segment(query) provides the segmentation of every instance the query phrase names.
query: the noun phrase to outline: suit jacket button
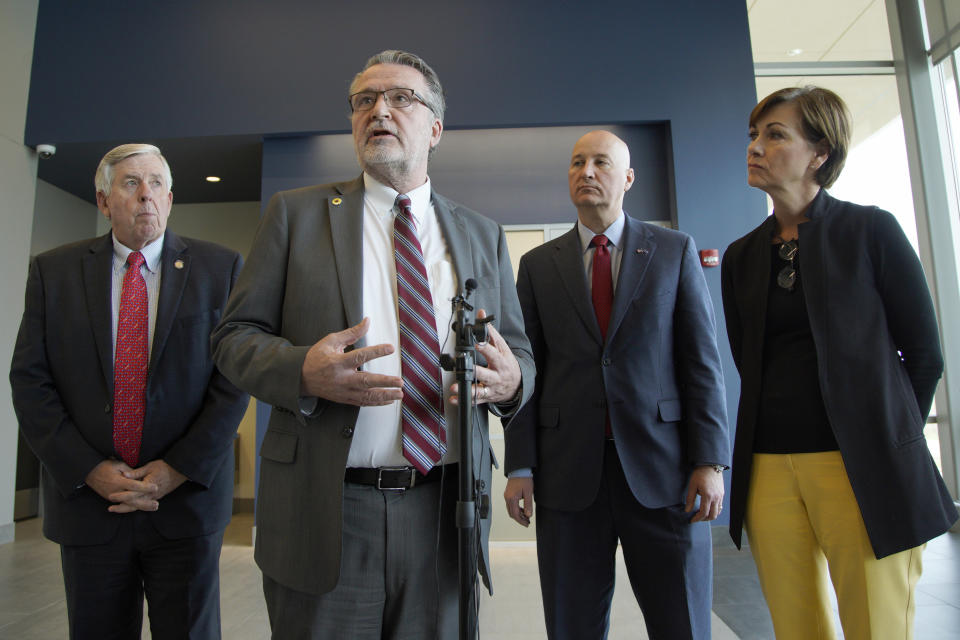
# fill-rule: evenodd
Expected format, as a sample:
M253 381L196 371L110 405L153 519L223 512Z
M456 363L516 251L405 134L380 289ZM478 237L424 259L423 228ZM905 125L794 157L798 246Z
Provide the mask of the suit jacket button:
M341 435L345 438L351 438L354 433L354 426L345 426L341 431Z
M603 358L602 361L602 366L609 366L611 363L611 359L609 358Z
M104 413L108 414L111 413L112 409L112 405L109 403L104 406Z

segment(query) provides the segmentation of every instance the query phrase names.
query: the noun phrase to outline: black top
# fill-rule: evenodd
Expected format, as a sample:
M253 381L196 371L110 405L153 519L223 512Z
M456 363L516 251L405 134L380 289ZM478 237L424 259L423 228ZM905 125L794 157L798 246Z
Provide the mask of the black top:
M759 412L754 443L754 452L780 454L830 451L838 449L824 406L819 384L817 357L803 293L800 264L801 252L797 251L792 263L798 274L791 291L778 285L778 274L791 263L779 256L780 244L771 244L771 272L766 317L762 382Z

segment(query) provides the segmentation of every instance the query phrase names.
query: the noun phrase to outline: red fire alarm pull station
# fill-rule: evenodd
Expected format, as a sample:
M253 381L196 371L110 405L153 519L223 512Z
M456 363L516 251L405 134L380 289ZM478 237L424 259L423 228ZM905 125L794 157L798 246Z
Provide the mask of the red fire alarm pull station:
M719 250L715 249L704 249L699 251L700 259L702 267L715 267L719 266Z

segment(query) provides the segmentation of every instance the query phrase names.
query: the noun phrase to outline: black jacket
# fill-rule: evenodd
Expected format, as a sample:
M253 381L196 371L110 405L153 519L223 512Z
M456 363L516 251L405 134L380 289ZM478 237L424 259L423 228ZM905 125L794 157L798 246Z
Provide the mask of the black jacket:
M37 256L30 267L25 306L10 373L13 403L23 435L43 465L44 535L64 545L102 544L111 540L124 516L108 512L109 503L83 483L87 474L102 460L116 456L112 438L113 362L111 291L112 235L108 235L67 245ZM211 243L180 237L167 230L161 255L162 271L147 386L140 464L161 458L189 480L161 500L160 510L145 515L163 536L174 539L204 535L223 529L230 520L233 494L233 444L235 431L248 406L248 397L219 373L212 361L209 339L243 262L239 254Z
M957 518L957 511L925 444L923 428L943 366L935 314L919 260L896 221L889 212L837 200L821 189L808 210L809 221L799 226L803 291L817 354L820 385L825 407L874 550L878 558L914 547L946 531ZM753 444L760 397L770 259L775 223L773 216L728 247L722 263L722 292L729 342L742 381L733 463L730 534L739 547L751 471Z

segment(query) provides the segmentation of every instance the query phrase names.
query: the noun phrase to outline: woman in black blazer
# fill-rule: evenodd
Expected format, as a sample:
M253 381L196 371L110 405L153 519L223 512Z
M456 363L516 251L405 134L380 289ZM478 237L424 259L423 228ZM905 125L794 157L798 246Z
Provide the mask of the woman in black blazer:
M747 159L749 184L770 194L775 213L727 249L722 264L723 303L730 345L742 381L733 464L730 532L738 547L745 526L778 638L834 638L828 579L834 583L845 638L912 638L915 584L920 575L923 543L949 529L958 514L928 451L922 431L943 366L935 314L919 261L894 217L885 211L833 199L826 191L842 170L849 142L849 119L843 100L826 89L807 87L778 90L760 102L751 113Z

